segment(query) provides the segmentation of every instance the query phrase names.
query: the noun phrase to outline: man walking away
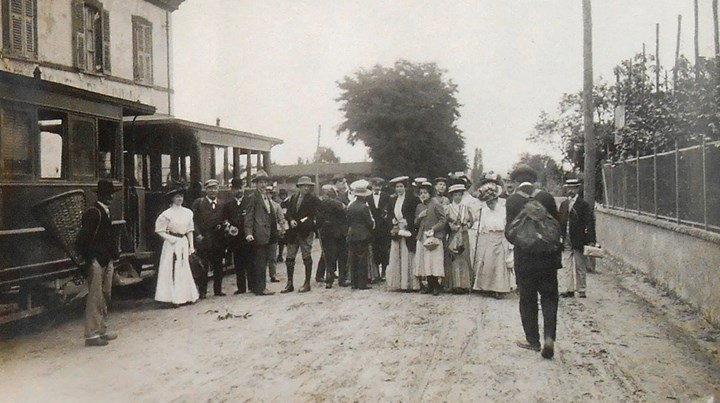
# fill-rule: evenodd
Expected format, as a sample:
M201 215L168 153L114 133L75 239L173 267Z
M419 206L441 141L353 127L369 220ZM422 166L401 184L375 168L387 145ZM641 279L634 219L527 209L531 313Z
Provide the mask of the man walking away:
M554 354L554 344L556 337L556 327L558 303L558 293L557 270L561 268L561 248L549 253L534 253L524 249L508 237L509 241L515 245L514 256L516 278L519 294L519 308L526 341L517 343L519 347L535 351L541 351L538 324L538 310L537 301L539 293L541 303L544 327L544 344L541 353L544 358L551 359ZM537 173L529 166L520 164L511 174L511 180L517 184L515 193L509 196L506 202L506 236L510 226L526 204L533 200L538 202L554 220L558 220L558 213L554 197L548 193L537 188L534 184L537 180Z
M346 267L342 266L338 267L339 256L347 255L346 240L347 232L346 209L342 202L336 199L336 193L332 185L323 185L321 189L321 200L318 207L317 218L317 225L320 236L321 244L326 264L326 271L325 276L326 288L331 289L336 276L336 272L339 268L339 281L342 285L347 279Z
M590 263L590 258L584 255L583 250L585 245L592 245L596 244L594 215L592 207L581 197L582 185L579 179L567 179L564 186L569 198L562 202L559 210L560 222L564 235L564 243L570 251L570 267L568 268L571 272L567 289L561 296L566 297L573 297L577 290L579 298L586 298L586 278Z
M116 334L107 332L107 313L111 298L112 281L114 271L113 260L119 259L119 254L113 234L110 207L115 190L111 181L102 178L97 185L97 202L83 214L81 227L76 244L85 259L88 288L85 317L85 346L105 346L109 341L117 338Z
M349 227L347 236L347 240L349 255L349 263L351 270L352 288L361 290L370 289L367 285L368 277L369 251L370 244L374 223L370 209L365 199L373 193L368 189L369 183L365 180L359 180L351 184L351 188L355 197L348 207L347 212L347 219Z

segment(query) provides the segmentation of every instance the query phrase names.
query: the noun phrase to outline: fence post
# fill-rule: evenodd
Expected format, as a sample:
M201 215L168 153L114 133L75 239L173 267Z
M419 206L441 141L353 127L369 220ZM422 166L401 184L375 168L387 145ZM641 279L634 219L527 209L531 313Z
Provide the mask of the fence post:
M657 163L657 142L654 134L653 136L653 187L654 209L654 215L657 219L658 215L658 186Z
M704 226L704 230L707 232L708 228L707 189L707 182L706 178L707 174L706 165L706 139L704 133L702 136L702 169L703 191L703 208Z
M636 158L635 162L636 166L636 205L637 213L639 214L641 213L640 206L640 162L639 157L640 159L640 154L639 150L640 149L636 150Z
M675 193L676 215L676 223L679 224L680 222L680 217L679 194L679 145L677 137L675 140Z
M623 163L623 211L627 211L627 160L624 160Z

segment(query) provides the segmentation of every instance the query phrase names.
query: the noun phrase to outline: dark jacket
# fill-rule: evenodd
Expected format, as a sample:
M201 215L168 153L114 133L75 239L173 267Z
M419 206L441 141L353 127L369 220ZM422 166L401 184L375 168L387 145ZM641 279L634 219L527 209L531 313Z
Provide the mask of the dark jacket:
M391 207L391 199L389 195L382 191L379 196L379 200L378 205L375 205L374 200L374 195L368 196L367 198L371 213L375 223L375 228L373 231L375 239L389 239L389 233L392 226L389 217L389 211Z
M370 241L374 224L369 207L364 199L360 198L356 198L347 208L347 219L349 226L347 237L347 243L358 242L365 242Z
M297 204L301 191L292 196L288 202L287 207L286 218L289 224L293 219L298 223L297 227L289 229L286 236L288 242L301 238L307 237L311 232L315 231L315 220L318 206L320 202L317 196L311 194L303 195L303 200L298 210Z
M416 251L416 245L417 229L415 225L415 214L417 206L420 202L420 198L406 192L404 202L401 208L403 217L407 222L407 229L412 233L412 237L405 238L407 247L411 253ZM394 211L398 199L396 195L392 195L389 210L389 220L391 224L395 218L396 219Z
M347 229L348 229L345 205L337 199L328 198L320 201L317 212L316 223L321 237L335 238L344 237L347 235Z
M424 203L421 202L416 208L415 223L418 228L418 234L432 229L434 233L434 237L444 240L445 236L446 218L445 209L441 202L434 198L430 198ZM427 210L427 215L422 218L418 218L418 216L422 210Z
M77 240L77 245L87 264L91 263L95 258L101 266L105 266L112 260L119 258L119 253L113 231L111 218L99 203L95 203L94 205L84 212L80 231Z
M514 251L515 271L518 273L534 271L559 269L562 267L561 258L561 250L551 254L542 255L532 254L526 252L515 246ZM532 194L535 188L530 184L517 188L516 192L508 197L506 203L506 228L520 212L529 199L517 194L517 190L521 190L527 194ZM558 212L554 197L546 191L540 191L534 198L543 205L550 215L559 220Z
M244 236L252 235L255 238L251 245L266 245L276 241L278 236L277 223L273 206L271 203L269 211L266 207L260 192L256 190L249 195L245 196L246 203L244 226Z
M578 196L574 203L571 211L567 211L571 200L567 199L561 203L559 210L559 220L565 238L569 236L570 246L575 250L582 251L585 245L592 244L596 242L594 215L590 206L585 200Z
M194 200L192 207L195 230L196 235L200 235L204 238L195 246L199 250L212 250L224 248L224 242L223 231L221 225L224 221L223 210L223 206L217 198L215 209L213 209L211 203L206 196Z
M247 203L248 197L243 196L239 203L235 197L234 197L223 205L223 216L231 225L236 227L240 231L236 238L230 241L231 245L229 246L236 246L240 243L244 242L244 224L247 207Z

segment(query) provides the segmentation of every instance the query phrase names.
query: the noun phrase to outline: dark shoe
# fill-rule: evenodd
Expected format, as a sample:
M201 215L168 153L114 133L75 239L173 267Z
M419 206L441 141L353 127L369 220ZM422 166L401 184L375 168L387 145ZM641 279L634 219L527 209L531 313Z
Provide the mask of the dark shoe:
M541 352L541 347L538 342L538 344L531 344L527 342L521 341L516 341L516 345L521 348L537 352Z
M362 286L360 287L356 287L356 289L361 290L367 290L373 288L369 286Z
M271 277L270 280L271 283L277 283L281 281L279 280L275 277Z
M433 296L439 296L440 294L440 290L437 288L433 288L432 293Z
M575 296L574 292L565 292L560 294L560 297L565 298L573 298Z
M101 337L93 337L95 338L90 338L85 340L85 346L105 346L109 344L109 342Z
M310 284L306 282L298 291L300 293L309 292L311 289Z
M118 335L114 333L105 333L100 336L100 338L106 341L109 341L114 340L118 338Z
M325 278L323 277L316 277L315 280L317 283L323 283L325 282Z
M284 260L282 256L278 256L276 260L277 263L283 263L284 261Z
M221 292L220 293L216 293L213 295L219 297L226 296L226 294Z
M349 285L351 284L346 281L341 281L343 282L339 282L339 286L342 287L346 287L351 286Z
M287 293L295 291L294 290L294 286L292 284L288 283L284 289L279 292L283 293Z
M332 289L332 284L326 284L325 288L328 289Z
M550 338L546 338L545 343L543 347L541 352L541 356L546 359L552 359L554 355L554 340Z
M200 294L199 297L199 299L203 300L207 298L206 294Z
M246 293L246 290L239 290L239 289L235 291L234 294L235 295L243 294Z
M587 298L586 293L585 291L581 291L579 292L578 293L578 297L581 298Z
M421 287L419 291L420 294L426 294L430 293L430 290L426 287Z
M264 290L260 292L254 294L257 296L263 296L274 295L275 293L276 292L272 292L267 289Z

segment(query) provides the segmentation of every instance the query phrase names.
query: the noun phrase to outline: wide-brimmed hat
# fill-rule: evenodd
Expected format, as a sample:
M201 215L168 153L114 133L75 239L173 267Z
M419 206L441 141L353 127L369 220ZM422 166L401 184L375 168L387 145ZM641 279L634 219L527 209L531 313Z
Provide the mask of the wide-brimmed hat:
M532 168L528 165L524 164L520 164L511 172L510 176L511 180L518 182L522 182L526 181L531 182L536 182L538 178L537 172ZM526 179L528 180L521 180Z
M382 185L385 181L386 180L380 177L374 177L370 179L370 183L373 185Z
M119 188L115 190L113 182L107 179L100 179L97 184L97 187L95 193L99 196L111 195L116 192L122 190Z
M314 186L314 183L309 176L301 176L298 180L297 185L298 187L301 186L305 185Z
M219 186L219 181L215 179L207 179L209 180L205 181L204 186L205 188L213 186Z
M254 183L260 180L264 180L269 181L270 178L269 177L267 173L263 170L258 170L255 175L252 179L253 184Z
M495 174L491 172L492 173L486 173L481 179L478 186L481 186L487 183L493 183L502 186L502 179L500 175L499 174Z
M370 183L366 180L362 179L351 183L350 187L352 190L354 195L361 197L372 195L372 191L368 189Z
M389 183L394 184L407 182L409 179L409 177L407 176L397 176L389 181Z
M455 192L463 192L467 190L463 184L453 184L455 185L451 185L448 190L448 194L451 194Z
M427 182L429 183L427 178L425 177L416 177L413 181L413 186L419 187L420 186L424 183Z
M488 201L496 199L502 194L503 188L501 184L494 180L488 180L478 187L478 198L482 201Z
M165 195L168 199L172 198L177 194L181 194L184 196L186 192L185 188L181 186L171 186L165 191Z
M432 183L428 181L423 181L425 182L420 183L417 185L418 189L425 189L432 193L432 191L434 188Z
M565 180L564 187L578 187L582 185L582 181L580 179L574 178L569 178Z

